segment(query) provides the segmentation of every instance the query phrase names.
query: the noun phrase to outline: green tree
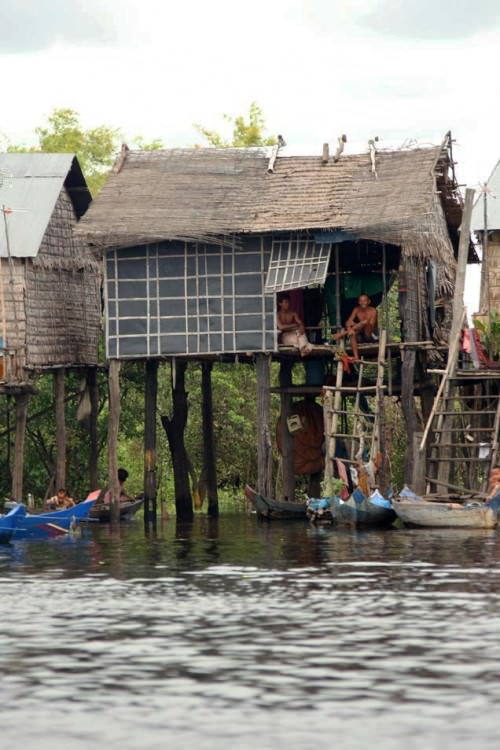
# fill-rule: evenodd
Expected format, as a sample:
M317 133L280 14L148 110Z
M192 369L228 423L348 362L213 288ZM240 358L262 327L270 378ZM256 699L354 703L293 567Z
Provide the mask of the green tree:
M209 145L220 148L264 146L273 145L276 143L276 137L265 135L265 120L261 107L255 102L251 102L247 120L244 115L237 116L223 115L225 121L232 125L232 134L229 140L217 132L204 127L196 122L194 125L195 129L208 141Z
M7 151L39 151L53 153L76 153L89 188L93 196L97 194L104 184L110 169L114 161L123 137L121 129L103 125L88 130L82 128L79 115L75 110L68 108L57 108L48 116L46 125L37 127L35 131L39 141L38 146L28 147L21 145L9 145ZM131 146L144 150L155 150L163 147L161 140L156 139L148 143L142 136L138 136L131 141Z

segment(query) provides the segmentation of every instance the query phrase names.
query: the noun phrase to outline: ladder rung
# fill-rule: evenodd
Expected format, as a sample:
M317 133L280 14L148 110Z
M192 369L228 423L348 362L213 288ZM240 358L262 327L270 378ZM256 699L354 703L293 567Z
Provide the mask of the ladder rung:
M455 463L458 462L490 462L491 456L482 458L474 457L430 457L428 462L443 462L447 461Z
M471 448L478 448L481 441L476 442L460 443L433 443L429 446L431 449L440 448L458 447Z
M495 415L497 411L485 410L487 411L481 410L467 410L466 412L450 411L440 411L436 412L435 416L446 416L450 415L459 416L467 416L477 414Z
M352 434L336 433L330 433L328 437L333 438L346 438L348 439L360 441L362 436L357 436ZM362 437L366 440L371 438L371 434L364 434Z

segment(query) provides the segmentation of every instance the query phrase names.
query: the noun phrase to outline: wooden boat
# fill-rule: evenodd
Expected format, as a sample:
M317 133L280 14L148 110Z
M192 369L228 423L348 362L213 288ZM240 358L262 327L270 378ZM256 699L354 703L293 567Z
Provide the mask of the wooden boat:
M328 510L322 509L322 514L316 514L307 502L302 503L272 500L264 497L247 485L245 489L245 495L255 508L257 513L260 517L290 519L288 518L302 519L309 518L312 522L332 521L340 526L383 527L390 526L396 519L396 514L392 508L390 501L386 500L381 496L366 497L362 491L358 489L345 501L335 496L328 499L330 506Z
M0 528L5 524L12 529L11 540L51 538L57 536L64 535L75 528L79 522L84 521L88 516L94 502L94 498L88 498L72 507L56 511L50 511L37 514L28 513L26 507L22 504L17 505L5 516L0 521Z
M331 512L334 522L340 526L359 527L390 527L397 518L391 502L377 492L367 497L358 487L346 501L337 497L331 498Z
M474 502L461 504L450 502L429 502L424 497L411 500L393 500L393 506L397 515L405 525L417 527L452 528L476 528L491 529L497 526L499 518L499 511L485 503Z
M13 507L8 513L0 517L0 543L5 544L11 541L16 527L16 524L20 518L24 517L26 513L25 505L19 504Z
M143 504L145 498L141 497L129 502L121 502L119 507L120 515L120 521L128 519L135 515ZM110 522L111 518L111 510L109 504L101 502L96 502L90 512L89 519L104 522Z
M247 484L244 491L246 497L254 506L258 516L269 519L273 518L290 519L299 519L304 520L307 518L306 513L306 502L299 502L279 501L266 498L258 493Z

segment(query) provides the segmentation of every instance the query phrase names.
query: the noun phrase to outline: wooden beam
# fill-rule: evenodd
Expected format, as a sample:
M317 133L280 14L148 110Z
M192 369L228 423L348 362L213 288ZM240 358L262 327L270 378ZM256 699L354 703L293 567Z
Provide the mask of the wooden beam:
M150 522L155 526L157 515L156 461L157 452L156 439L156 420L158 380L158 359L148 359L145 364L145 411L144 434L144 522L147 528Z
M12 474L12 499L22 503L23 500L23 479L24 451L26 428L27 415L29 400L29 394L23 394L15 396L16 410L16 428L15 435L14 464Z
M89 367L87 371L87 383L89 391L90 403L89 433L90 443L89 466L89 474L90 490L98 489L98 400L99 396L98 389L97 367Z
M211 381L212 362L202 362L202 419L204 463L208 502L207 512L209 516L215 517L219 514L217 485L216 460L215 439L213 425L212 379Z
M111 499L110 498L111 520L113 524L119 522L119 507L120 489L118 479L118 460L117 455L119 424L120 420L120 385L119 381L120 365L120 361L116 359L111 359L109 363L108 380L109 413L108 422L108 485L110 489Z
M270 423L270 387L271 377L270 373L271 355L257 354L256 359L256 407L257 459L257 492L265 497L272 497L272 445Z
M66 486L66 438L65 415L65 368L60 368L54 371L54 379L53 383L54 387L55 417L56 442L55 491Z
M291 414L292 398L288 393L282 391L281 396L280 430L282 441L283 494L283 499L290 501L294 501L295 497L294 453L293 446L293 437L288 428L288 418ZM293 362L282 361L280 365L280 372L279 376L281 388L285 389L291 385Z

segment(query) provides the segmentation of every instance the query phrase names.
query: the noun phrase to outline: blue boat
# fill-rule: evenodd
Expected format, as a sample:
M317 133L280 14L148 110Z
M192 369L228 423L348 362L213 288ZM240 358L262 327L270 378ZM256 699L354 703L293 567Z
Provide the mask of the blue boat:
M21 504L17 505L5 516L0 519L0 532L5 532L6 537L10 534L6 541L14 541L29 538L50 538L64 535L76 527L78 523L87 519L94 502L94 498L88 498L72 507L57 511L51 511L38 514L27 513L25 506Z
M331 512L334 522L341 526L362 527L387 527L392 525L397 516L390 500L386 499L377 490L368 497L357 487L347 500L342 500L337 497L331 499Z
M17 523L26 515L26 509L24 505L20 504L13 508L4 516L0 518L0 543L4 544L10 542L13 536L17 526Z

